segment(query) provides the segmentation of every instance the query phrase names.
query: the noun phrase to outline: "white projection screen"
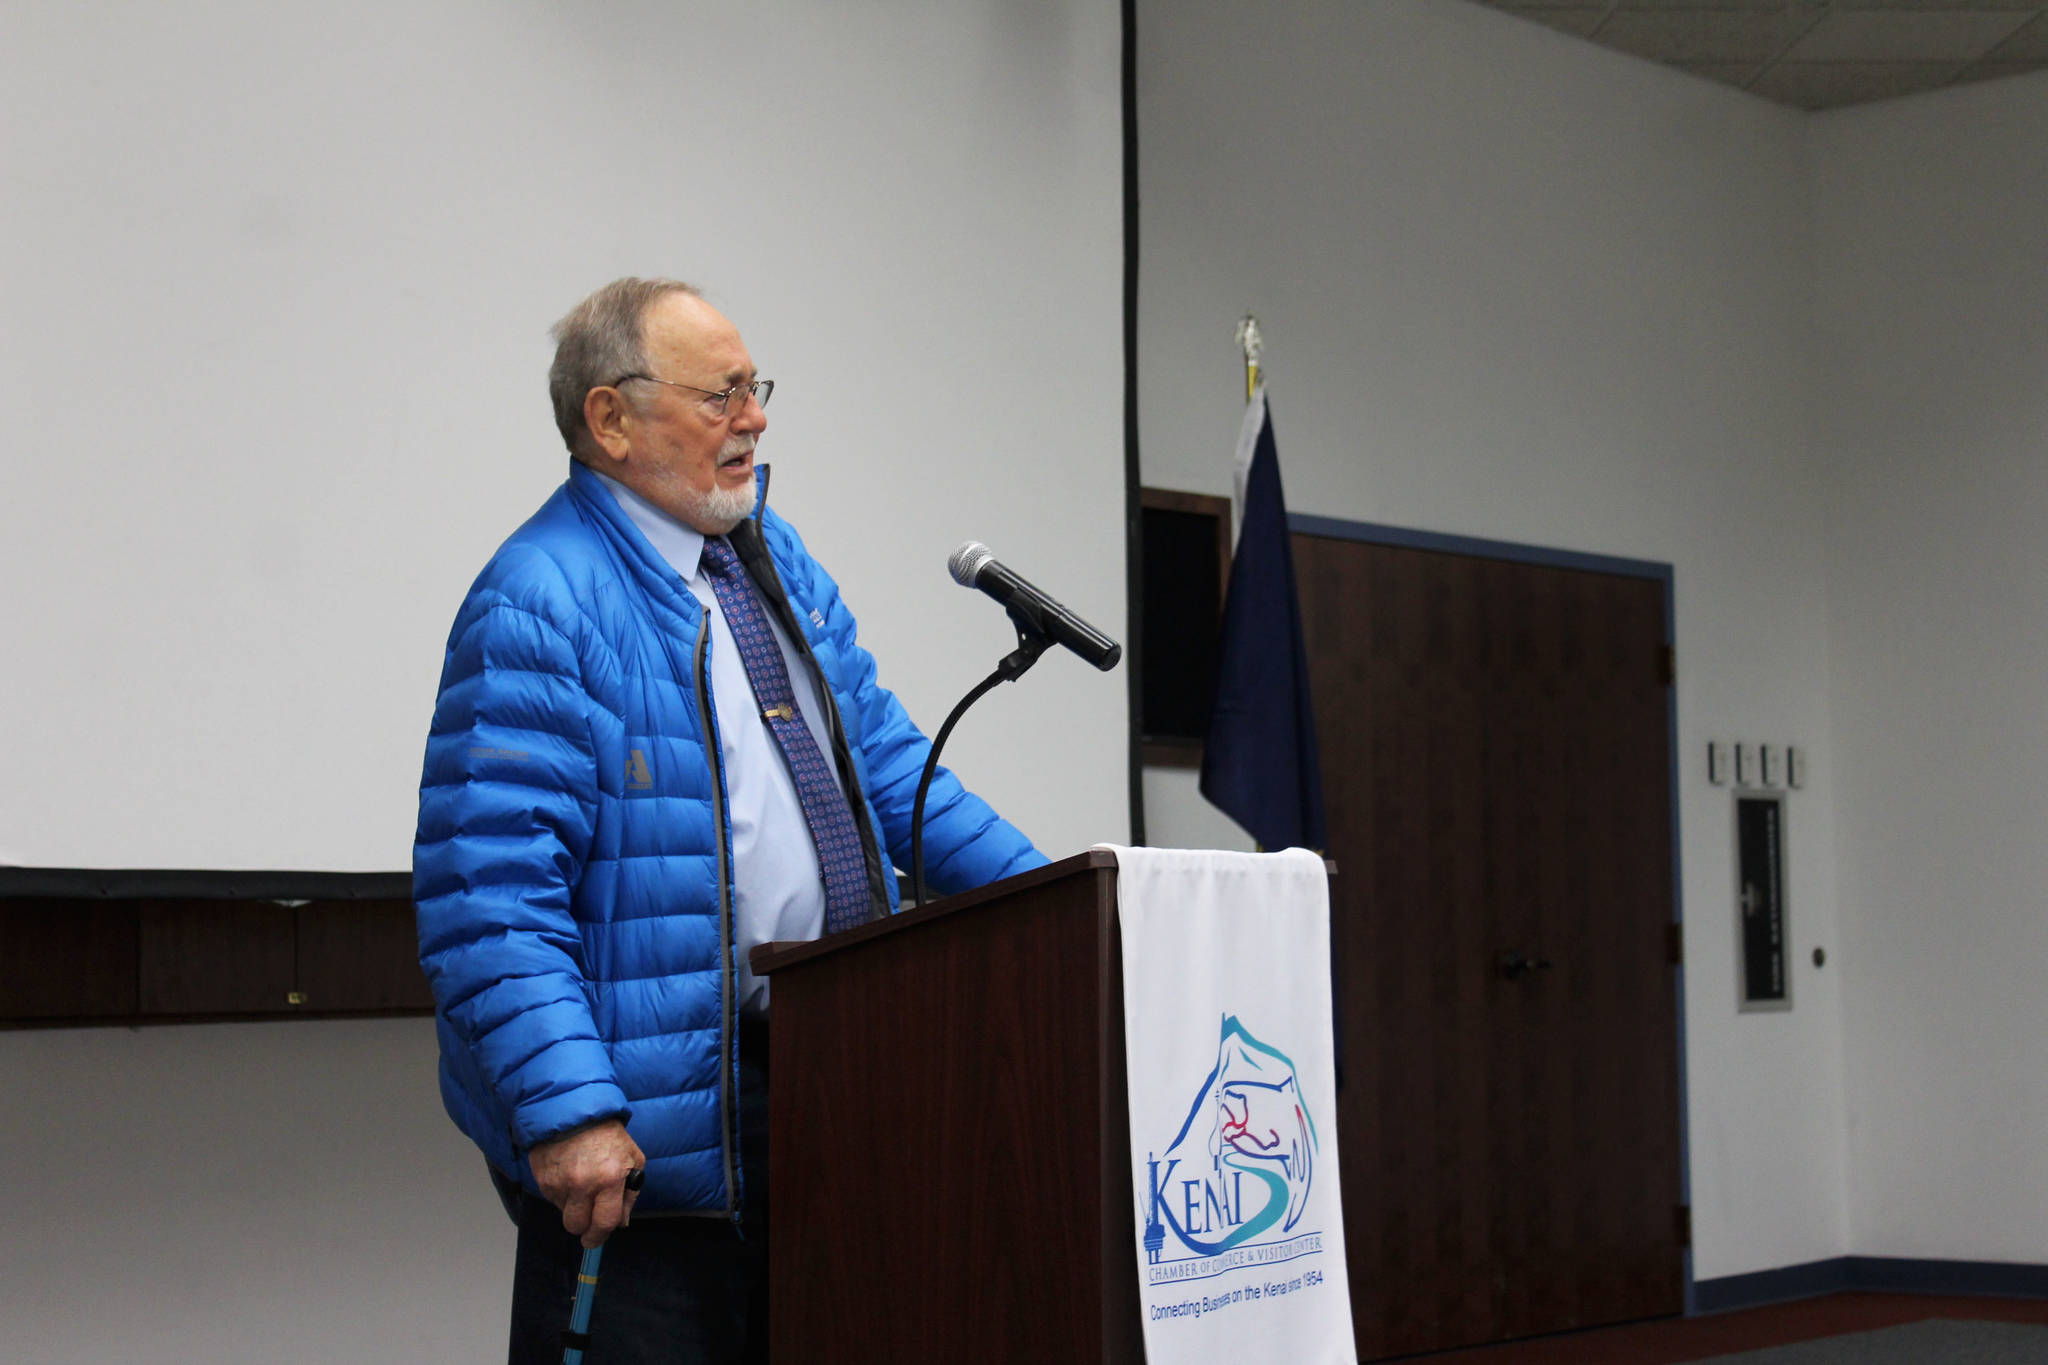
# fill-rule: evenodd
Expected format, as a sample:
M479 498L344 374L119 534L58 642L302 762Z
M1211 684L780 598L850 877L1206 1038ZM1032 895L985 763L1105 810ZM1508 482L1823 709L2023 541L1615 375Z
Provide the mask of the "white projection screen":
M175 6L11 0L0 23L5 479L0 525L0 866L398 872L408 867L420 759L448 624L475 571L567 472L544 392L551 323L592 287L621 274L670 274L697 284L739 324L761 372L779 382L761 452L774 469L772 499L840 581L889 684L929 732L1014 642L1001 608L947 579L947 553L971 537L1121 640L1124 634L1119 23L1102 0L702 4L446 0L281 6L222 0ZM969 713L947 760L1055 857L1127 832L1125 681L1057 652Z

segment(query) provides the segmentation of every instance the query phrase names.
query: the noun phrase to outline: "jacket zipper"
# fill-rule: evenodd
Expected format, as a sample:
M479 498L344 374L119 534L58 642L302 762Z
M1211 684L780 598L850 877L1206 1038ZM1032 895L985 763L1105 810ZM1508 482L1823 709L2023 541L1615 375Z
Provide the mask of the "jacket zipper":
M717 731L709 693L708 661L709 621L702 621L693 658L694 688L708 741L705 746L714 781L713 813L718 889L721 965L721 1012L719 1056L720 1119L728 1217L738 1226L740 1209L737 1167L737 1139L732 1078L737 1027L734 1012L733 913L727 839L727 817L721 741Z

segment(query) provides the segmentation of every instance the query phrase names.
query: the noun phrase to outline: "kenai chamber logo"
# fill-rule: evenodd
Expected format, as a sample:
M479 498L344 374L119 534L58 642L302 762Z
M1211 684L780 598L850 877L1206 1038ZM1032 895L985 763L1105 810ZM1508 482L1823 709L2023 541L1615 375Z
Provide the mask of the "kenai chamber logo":
M1152 1280L1204 1277L1242 1265L1271 1263L1321 1251L1320 1233L1299 1228L1314 1179L1320 1141L1291 1058L1253 1035L1236 1016L1223 1016L1215 1065L1194 1096L1181 1127L1163 1152L1147 1153L1143 1243Z

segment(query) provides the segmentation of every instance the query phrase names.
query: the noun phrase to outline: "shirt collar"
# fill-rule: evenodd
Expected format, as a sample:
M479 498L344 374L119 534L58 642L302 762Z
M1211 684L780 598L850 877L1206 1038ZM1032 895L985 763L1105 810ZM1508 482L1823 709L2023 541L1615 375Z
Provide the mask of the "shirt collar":
M646 500L617 480L599 471L590 471L608 488L621 509L657 553L687 582L698 574L704 539L702 533L675 518Z

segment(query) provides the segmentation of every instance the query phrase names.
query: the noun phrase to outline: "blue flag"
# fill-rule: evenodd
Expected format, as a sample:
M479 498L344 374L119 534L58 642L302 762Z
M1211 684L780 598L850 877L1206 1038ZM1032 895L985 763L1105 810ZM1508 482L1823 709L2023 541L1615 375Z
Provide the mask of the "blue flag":
M1204 744L1199 790L1269 851L1295 846L1321 851L1328 846L1307 664L1284 499L1271 420L1262 385L1255 395L1240 439L1239 464L1244 471L1241 524L1227 589L1215 700Z

